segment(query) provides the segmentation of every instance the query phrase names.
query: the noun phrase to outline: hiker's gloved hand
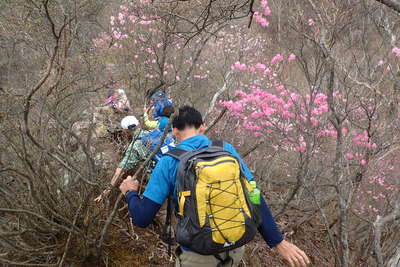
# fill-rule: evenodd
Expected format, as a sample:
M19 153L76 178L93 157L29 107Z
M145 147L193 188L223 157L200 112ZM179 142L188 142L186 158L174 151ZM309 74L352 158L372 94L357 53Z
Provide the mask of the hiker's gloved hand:
M276 248L278 252L284 259L288 261L291 267L303 267L307 266L310 262L309 258L307 256L303 251L293 244L287 241L284 240L276 246Z
M139 187L139 183L137 179L133 179L132 176L128 176L121 184L119 188L121 192L125 195L127 191L131 190L134 191L138 191Z
M104 197L108 195L111 191L111 189L105 189L102 194L101 194L93 200L96 202L101 202Z
M146 105L143 110L144 114L149 114L149 113L152 108L150 105L150 107L146 107Z

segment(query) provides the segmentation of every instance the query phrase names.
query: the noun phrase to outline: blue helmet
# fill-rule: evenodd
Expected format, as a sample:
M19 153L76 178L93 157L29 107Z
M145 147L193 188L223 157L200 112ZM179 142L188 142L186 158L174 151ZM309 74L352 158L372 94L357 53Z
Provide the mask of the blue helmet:
M160 90L160 91L155 92L151 97L153 100L165 97L165 91Z

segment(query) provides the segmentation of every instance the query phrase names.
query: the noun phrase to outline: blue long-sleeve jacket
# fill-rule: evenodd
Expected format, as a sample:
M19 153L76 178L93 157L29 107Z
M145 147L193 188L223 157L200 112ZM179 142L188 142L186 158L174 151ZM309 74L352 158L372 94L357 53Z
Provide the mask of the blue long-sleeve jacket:
M142 199L138 196L137 192L131 191L127 193L126 198L131 216L134 224L140 227L146 227L151 223L162 205L169 195L173 195L175 202L177 201L176 195L174 195L175 189L176 173L179 162L174 158L170 156L163 156L156 166L148 183ZM282 235L278 228L274 219L263 197L261 203L262 224L258 229L268 245L273 247L280 243L283 239ZM186 150L192 150L209 145L212 142L204 135L196 135L179 143L177 147ZM253 176L248 168L232 145L224 142L224 150L234 155L239 160L242 171L248 180L253 180Z

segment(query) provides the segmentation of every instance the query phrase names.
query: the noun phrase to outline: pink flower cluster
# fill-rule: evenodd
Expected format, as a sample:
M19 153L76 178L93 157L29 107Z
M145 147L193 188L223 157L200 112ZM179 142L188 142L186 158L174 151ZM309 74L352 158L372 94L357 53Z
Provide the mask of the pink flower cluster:
M309 19L308 19L307 23L309 26L313 26L315 23L315 21L311 18Z
M353 138L353 141L356 145L365 147L370 149L374 149L378 147L377 146L376 143L371 143L369 137L368 138L368 133L366 130L359 134L356 133L356 131L352 131L352 135L356 137Z
M337 136L337 132L334 130L322 130L316 134L314 135L317 137L322 137L326 136L335 137Z
M251 72L260 71L265 74L268 75L272 74L272 72L270 68L265 64L261 63L257 63L253 65L247 65L238 61L232 65L231 69L234 70L247 71ZM271 60L270 65L272 66L279 62L284 62L284 57L280 54L276 54ZM292 61L296 59L296 57L293 53L288 56L288 62ZM281 89L283 88L277 86L277 90Z
M282 62L284 59L282 55L280 54L278 54L274 56L271 61L271 65L273 65L277 63L278 62Z
M355 159L357 160L358 158L358 162L361 166L365 166L367 163L368 162L364 159L363 159L361 154L359 153L354 154L352 153L346 153L344 156L345 159L350 160Z
M315 89L311 94L300 93L301 91L294 92L277 81L276 74L271 70L277 62L283 62L284 58L280 53L274 56L269 64L259 62L251 64L237 61L233 64L232 69L254 78L250 84L246 84L243 80L238 84L243 90L234 91L237 96L237 100L233 101L221 101L220 105L227 107L233 117L240 119L242 128L250 132L255 136L275 134L283 136L298 135L298 129L303 129L308 132L315 133L315 137L323 137L336 138L338 133L328 121L327 118L329 109L326 95L319 89ZM371 143L366 131L359 133L352 131L350 139L356 145L371 149L377 147L376 143ZM306 151L307 147L304 140L290 140L286 138L281 138L281 148L285 147L289 150L302 152ZM354 161L363 166L367 165L368 161L362 153L352 151L343 155L345 159ZM342 128L341 131L342 136L347 136L348 132L348 128ZM288 61L295 59L295 55L291 54L287 57ZM340 94L334 92L334 97L340 98Z
M349 160L354 158L354 155L351 153L347 153L343 156L347 159L349 159Z
M292 130L294 125L302 127L303 123L308 121L308 117L304 115L308 107L312 107L312 124L317 128L321 116L325 116L328 110L326 101L327 97L323 93L318 93L312 96L291 92L278 82L273 83L275 89L275 93L271 93L257 85L252 85L247 88L248 92L241 90L234 91L239 99L236 101L222 101L218 104L228 108L232 116L237 118L243 120L242 124L243 128L252 132L254 136L269 134L275 131L288 134ZM306 144L304 140L285 139L289 143L286 147L292 151L306 152ZM235 70L251 72L251 66L236 62L233 67ZM253 68L265 75L274 77L271 73L266 74L265 70L267 69L266 65L261 63L256 63ZM317 136L336 136L336 132L332 130L325 130L320 132Z
M247 66L246 65L241 63L238 61L237 62L236 61L232 67L232 69L245 70L247 69Z
M263 15L258 12L254 12L253 17L258 24L262 27L267 27L269 26L269 22L267 20Z
M296 57L292 52L288 57L288 61L290 62L295 60L296 58Z
M400 56L400 48L396 47L395 46L392 50L392 53L396 56Z
M268 21L265 17L269 16L271 13L271 9L269 8L267 0L261 0L260 2L260 6L262 10L261 14L259 11L254 12L253 17L256 22L262 27L267 27L269 26L269 22Z

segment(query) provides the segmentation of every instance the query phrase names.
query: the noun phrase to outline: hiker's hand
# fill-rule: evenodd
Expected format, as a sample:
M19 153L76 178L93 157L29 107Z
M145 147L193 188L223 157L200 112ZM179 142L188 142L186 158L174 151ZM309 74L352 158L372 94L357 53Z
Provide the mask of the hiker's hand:
M148 114L150 111L152 107L150 106L151 107L147 107L145 106L143 110L144 114Z
M125 195L128 190L138 191L139 187L139 183L137 179L134 179L130 176L128 176L121 184L119 188L122 193Z
M105 189L107 190L104 190L102 194L101 194L93 200L96 202L101 202L103 198L103 197L107 196L110 192L111 190L109 189Z
M287 241L284 240L276 246L276 248L278 252L284 259L288 261L291 267L303 267L307 266L310 262L309 258L307 256L303 251L293 244Z

